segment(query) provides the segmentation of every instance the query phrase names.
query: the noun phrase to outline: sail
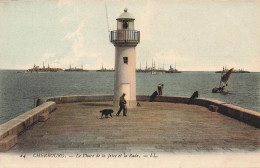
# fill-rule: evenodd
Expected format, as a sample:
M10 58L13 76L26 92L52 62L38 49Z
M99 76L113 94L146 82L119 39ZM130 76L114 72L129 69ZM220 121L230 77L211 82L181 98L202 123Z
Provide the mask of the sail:
M226 74L222 76L221 81L225 83L228 81L234 68L233 68L229 70Z

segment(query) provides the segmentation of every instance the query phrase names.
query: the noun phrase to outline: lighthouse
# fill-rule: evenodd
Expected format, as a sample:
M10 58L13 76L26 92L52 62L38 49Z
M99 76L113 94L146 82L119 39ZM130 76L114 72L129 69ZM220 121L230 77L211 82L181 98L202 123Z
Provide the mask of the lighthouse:
M114 44L115 48L115 70L114 93L114 105L117 106L121 95L124 93L126 94L125 99L126 99L128 108L136 107L136 47L140 40L140 31L134 30L134 21L135 19L131 13L129 13L127 7L122 14L117 18L117 30L111 31L110 34L110 42Z

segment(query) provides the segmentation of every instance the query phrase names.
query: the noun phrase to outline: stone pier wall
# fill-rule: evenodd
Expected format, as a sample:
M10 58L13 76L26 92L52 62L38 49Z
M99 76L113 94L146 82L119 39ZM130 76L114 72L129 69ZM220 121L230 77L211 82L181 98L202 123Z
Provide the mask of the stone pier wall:
M21 115L1 125L0 126L0 140L1 140L7 136L10 135L16 135L20 133L30 126L34 124L36 122L38 122L39 118L40 115L46 112L50 113L56 109L56 103L54 102L47 102L43 104L29 111L28 111Z
M195 99L189 104L192 104L202 106L208 108L213 105L216 109L216 112L218 112L222 114L233 118L246 123L255 127L260 128L260 112L253 111L229 104L219 101L211 99L201 98L197 98L199 99ZM53 101L57 103L58 104L67 103L80 102L109 101L113 101L113 95L76 95L74 96L70 96L52 97L39 99L37 102L38 105L48 101ZM160 102L182 103L188 103L189 97L166 96L156 96L155 100L153 101ZM149 101L150 99L150 95L137 95L137 101Z
M0 152L5 151L6 151L10 148L17 143L17 137L20 133L24 131L28 128L34 124L38 122L42 114L48 114L56 109L56 103L54 102L46 102L39 106L29 111L28 111L21 115L1 125L0 126Z
M222 114L233 118L246 123L255 127L260 128L260 112L258 112L251 110L246 109L233 105L222 102L217 100L202 98L197 98L199 99L194 99L190 104L198 105L203 107L210 108L211 105L215 106L217 110L216 112L218 112ZM182 103L186 103L189 101L189 97L182 97L162 96L157 96L154 101L159 102L163 102ZM139 95L141 96L137 96L137 100L140 101L149 101L151 96L147 95Z
M113 95L71 95L73 96L68 96L50 97L42 98L37 100L37 106L49 101L52 101L57 103L58 104L68 103L79 102L90 102L107 101L113 101Z
M14 145L17 141L17 136L28 128L34 124L39 121L44 121L48 119L50 113L56 109L56 104L70 103L79 102L88 102L109 101L113 101L113 95L77 95L73 96L49 97L37 100L37 107L9 121L1 125L0 126L0 151L6 151ZM256 128L260 128L260 112L253 111L219 101L215 100L202 98L192 100L190 104L202 106L208 108L213 112L218 112L224 115L228 116L256 127ZM158 96L153 100L156 102L184 103L188 103L189 99L188 97ZM150 101L150 95L137 95L137 101Z

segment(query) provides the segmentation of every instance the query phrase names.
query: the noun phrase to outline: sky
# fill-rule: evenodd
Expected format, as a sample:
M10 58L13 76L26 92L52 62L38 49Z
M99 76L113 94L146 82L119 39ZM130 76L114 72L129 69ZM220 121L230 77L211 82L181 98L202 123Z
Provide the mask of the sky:
M136 48L136 66L144 68L155 62L156 67L168 69L171 64L181 71L212 71L221 70L224 65L230 68L243 69L260 73L260 1L216 1L204 0L196 1L166 0L135 0L129 1L121 0L19 0L0 0L0 69L30 69L34 64L42 66L43 64L66 69L70 67L84 67L84 69L100 69L102 65L107 68L114 68L115 56L115 48L109 40L109 31L116 30L116 20L126 7L135 18L135 29L140 31L141 35L140 43ZM105 3L107 7L107 18L106 13Z

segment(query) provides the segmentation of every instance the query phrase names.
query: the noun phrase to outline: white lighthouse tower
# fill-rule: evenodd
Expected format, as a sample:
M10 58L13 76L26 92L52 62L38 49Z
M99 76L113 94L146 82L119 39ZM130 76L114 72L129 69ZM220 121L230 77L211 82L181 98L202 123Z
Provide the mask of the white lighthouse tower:
M124 93L126 94L125 98L127 102L127 107L131 108L136 106L136 52L135 48L140 41L140 31L134 30L134 18L132 14L128 13L127 7L122 14L117 18L117 30L110 32L110 41L114 44L115 48L115 71L114 94L114 105L118 105L119 100L121 95Z

